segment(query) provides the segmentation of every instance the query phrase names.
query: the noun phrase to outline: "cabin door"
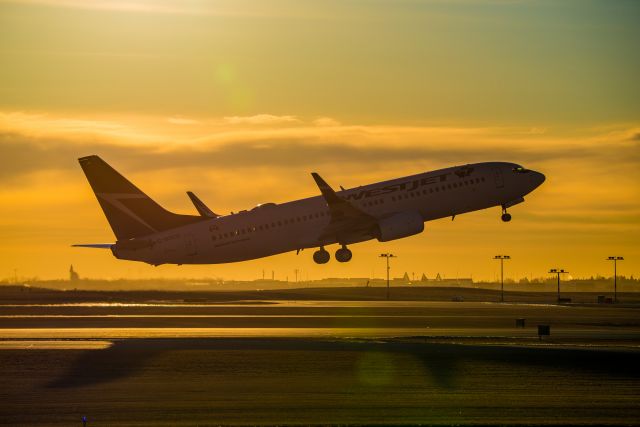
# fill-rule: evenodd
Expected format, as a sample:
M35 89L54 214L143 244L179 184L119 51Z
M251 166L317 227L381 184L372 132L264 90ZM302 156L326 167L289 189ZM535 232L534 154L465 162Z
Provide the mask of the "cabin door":
M186 255L188 256L192 256L197 255L197 249L194 237L193 235L186 235L185 242Z
M503 175L502 170L498 168L493 168L494 173L494 177L496 188L503 188L504 186L504 179Z

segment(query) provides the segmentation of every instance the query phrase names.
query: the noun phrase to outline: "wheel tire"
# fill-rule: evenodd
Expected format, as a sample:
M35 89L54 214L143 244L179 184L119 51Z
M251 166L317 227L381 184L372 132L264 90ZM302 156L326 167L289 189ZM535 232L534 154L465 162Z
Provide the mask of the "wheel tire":
M329 252L323 249L314 252L313 257L314 262L318 264L325 264L330 260L330 256Z
M352 258L352 252L347 248L341 248L336 251L335 256L335 257L337 261L342 263L350 261Z
M501 218L503 222L507 222L511 221L512 217L511 214L507 213L503 213Z

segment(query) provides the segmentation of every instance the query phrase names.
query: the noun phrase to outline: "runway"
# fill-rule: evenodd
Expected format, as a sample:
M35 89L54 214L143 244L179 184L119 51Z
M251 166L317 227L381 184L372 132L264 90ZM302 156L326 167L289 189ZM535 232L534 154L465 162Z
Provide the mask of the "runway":
M90 425L149 426L328 424L424 424L447 425L482 424L634 424L640 417L640 311L634 306L560 306L552 304L398 301L266 301L217 304L195 304L162 301L141 303L19 304L0 305L0 425L75 425L86 414ZM537 324L551 325L551 336L538 339ZM525 318L525 328L515 327L517 318Z

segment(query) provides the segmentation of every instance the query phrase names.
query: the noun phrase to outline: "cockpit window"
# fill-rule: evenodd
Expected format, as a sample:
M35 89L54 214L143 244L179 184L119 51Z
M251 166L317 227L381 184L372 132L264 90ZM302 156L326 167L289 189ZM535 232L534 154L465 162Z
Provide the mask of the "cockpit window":
M526 173L530 172L529 170L524 168L520 166L518 166L513 168L513 172L518 173Z

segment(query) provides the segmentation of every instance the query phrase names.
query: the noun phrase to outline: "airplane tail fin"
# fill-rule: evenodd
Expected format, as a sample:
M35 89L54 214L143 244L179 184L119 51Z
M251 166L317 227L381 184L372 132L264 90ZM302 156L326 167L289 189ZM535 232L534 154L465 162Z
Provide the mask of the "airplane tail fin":
M177 214L167 211L115 170L98 156L93 155L78 159L83 170L114 233L118 240L123 240L145 236L199 221L204 218L197 216Z

